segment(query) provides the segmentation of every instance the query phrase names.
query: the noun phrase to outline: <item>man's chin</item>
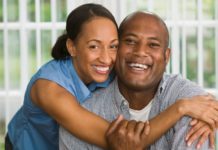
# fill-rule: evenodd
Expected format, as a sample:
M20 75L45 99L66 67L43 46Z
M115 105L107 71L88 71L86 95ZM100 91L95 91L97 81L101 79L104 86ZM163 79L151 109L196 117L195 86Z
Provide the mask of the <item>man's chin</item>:
M137 81L137 82L133 80L129 80L128 83L127 81L125 85L129 88L128 89L134 90L132 91L137 91L137 92L146 90L147 84L144 83L143 85L142 82Z

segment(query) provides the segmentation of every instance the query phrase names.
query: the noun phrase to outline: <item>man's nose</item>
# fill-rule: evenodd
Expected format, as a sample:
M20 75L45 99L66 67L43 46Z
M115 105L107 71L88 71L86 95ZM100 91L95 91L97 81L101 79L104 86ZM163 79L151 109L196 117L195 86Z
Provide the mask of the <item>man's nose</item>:
M147 56L149 52L149 50L146 46L145 44L139 43L135 48L133 53L138 56Z

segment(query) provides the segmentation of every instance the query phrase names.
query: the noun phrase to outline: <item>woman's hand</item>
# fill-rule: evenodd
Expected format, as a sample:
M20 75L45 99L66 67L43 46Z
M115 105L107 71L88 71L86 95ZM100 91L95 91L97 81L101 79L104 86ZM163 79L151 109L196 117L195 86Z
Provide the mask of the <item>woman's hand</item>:
M205 141L209 138L210 146L213 150L215 147L215 132L212 130L211 130L210 126L206 123L205 122L194 119L190 122L190 124L192 127L189 131L186 137L186 141L188 146L189 146L196 140L198 140L196 147L198 149L200 148Z
M143 141L147 139L146 138L150 131L150 127L148 122L144 123L145 122L138 122L133 120L129 121L125 120L124 119L118 122L117 120L121 120L119 119L118 119L111 123L111 124L107 132L106 137L108 144L109 149L116 150L138 150L142 150L146 147L145 146Z
M211 126L212 129L214 129L216 128L216 124L218 121L218 102L214 97L210 95L205 95L207 96L195 96L191 98L181 100L180 104L181 102L180 112L181 110L184 115L187 115L193 118L195 118L199 120L201 120L207 123Z

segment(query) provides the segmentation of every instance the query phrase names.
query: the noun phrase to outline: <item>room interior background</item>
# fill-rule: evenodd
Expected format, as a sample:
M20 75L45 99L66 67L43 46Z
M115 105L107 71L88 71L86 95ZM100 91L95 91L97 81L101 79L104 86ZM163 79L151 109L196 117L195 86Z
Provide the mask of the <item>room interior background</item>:
M52 45L55 43L56 39L63 31L65 27L65 21L69 12L76 7L84 3L93 2L102 4L112 12L119 24L126 15L136 10L155 12L165 20L170 32L170 46L173 53L169 64L166 71L170 73L180 74L185 77L197 83L211 93L218 97L218 0L129 0L0 0L0 149L3 149L4 136L6 132L6 127L10 119L18 109L22 103L26 86L31 77L41 65L51 59L50 53Z

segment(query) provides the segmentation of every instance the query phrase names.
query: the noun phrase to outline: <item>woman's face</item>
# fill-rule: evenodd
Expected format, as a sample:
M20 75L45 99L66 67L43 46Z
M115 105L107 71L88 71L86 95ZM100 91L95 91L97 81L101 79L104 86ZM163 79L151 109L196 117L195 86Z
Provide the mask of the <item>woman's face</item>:
M116 27L114 23L110 20L106 18L102 17L97 17L87 22L82 26L81 33L80 33L75 41L68 40L71 44L72 51L69 52L73 56L73 60L75 68L78 74L83 81L83 82L87 84L93 81L98 82L104 82L108 77L110 72L114 65L116 57L118 46L118 35ZM69 51L69 46L68 49Z

